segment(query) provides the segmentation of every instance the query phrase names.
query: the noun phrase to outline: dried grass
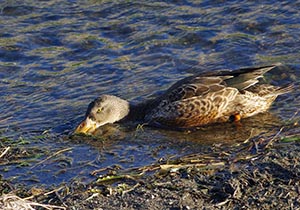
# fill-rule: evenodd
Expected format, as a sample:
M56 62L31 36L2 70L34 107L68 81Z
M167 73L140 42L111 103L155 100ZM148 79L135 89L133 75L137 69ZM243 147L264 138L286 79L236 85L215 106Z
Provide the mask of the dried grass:
M45 204L41 204L36 202L31 201L25 198L21 198L18 196L14 194L8 193L10 194L3 194L0 198L0 209L5 210L33 210L37 209L34 207L41 207L48 210L61 209L67 209L64 207L58 206Z

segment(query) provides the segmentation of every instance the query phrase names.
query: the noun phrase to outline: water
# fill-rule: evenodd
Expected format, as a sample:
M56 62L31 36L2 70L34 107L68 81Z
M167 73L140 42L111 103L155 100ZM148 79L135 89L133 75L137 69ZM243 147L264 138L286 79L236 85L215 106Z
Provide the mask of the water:
M161 158L209 150L211 143L220 143L234 139L247 139L254 125L258 134L265 131L274 122L273 118L287 120L293 116L299 108L300 31L299 1L171 1L104 1L96 0L82 1L78 0L58 1L9 0L0 2L0 128L3 136L8 136L14 139L28 139L23 149L31 151L39 147L40 158L32 157L27 165L10 164L2 167L3 175L22 183L56 184L69 181L77 177L86 180L92 170L115 165L125 168L150 164ZM100 94L113 94L135 102L144 100L168 87L174 82L194 73L219 69L236 69L241 67L265 65L280 62L286 65L281 71L274 72L271 78L280 83L294 82L296 87L293 93L283 96L272 107L271 112L275 117L266 116L265 127L255 127L253 122L239 134L229 125L217 132L203 130L192 134L148 128L137 132L121 126L117 129L122 137L112 138L100 143L94 140L84 138L80 141L68 138L68 134L82 119L88 103ZM45 158L67 148L69 149L50 158ZM48 134L39 138L44 133Z

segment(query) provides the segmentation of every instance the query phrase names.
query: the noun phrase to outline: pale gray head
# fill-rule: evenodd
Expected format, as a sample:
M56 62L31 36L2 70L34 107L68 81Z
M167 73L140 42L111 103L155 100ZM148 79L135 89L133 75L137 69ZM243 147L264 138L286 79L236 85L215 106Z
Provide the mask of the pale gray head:
M129 111L129 104L127 101L115 96L109 95L102 95L89 104L85 117L85 118L76 129L74 133L91 133L95 131L99 127L109 123L113 123L118 121L122 119L128 115Z

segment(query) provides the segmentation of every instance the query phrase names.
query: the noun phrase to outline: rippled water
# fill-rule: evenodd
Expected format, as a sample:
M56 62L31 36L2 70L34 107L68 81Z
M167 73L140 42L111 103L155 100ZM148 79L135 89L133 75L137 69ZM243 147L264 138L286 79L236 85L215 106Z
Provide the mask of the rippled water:
M143 100L169 87L172 83L193 73L223 69L235 69L248 66L256 66L281 62L286 66L269 77L280 83L294 82L296 87L293 93L283 96L274 105L271 111L276 117L286 120L292 117L300 107L299 101L300 35L300 1L294 1L164 1L108 1L94 0L84 1L78 0L58 1L11 0L0 2L0 127L3 135L11 136L15 139L29 137L28 147L38 147L51 153L66 148L70 149L60 154L67 160L35 163L20 168L13 165L4 176L17 176L16 180L25 180L24 175L31 173L32 178L48 184L69 180L78 175L87 176L93 169L119 164L126 168L150 164L158 158L190 153L209 149L208 142L215 142L219 143L232 138L243 139L249 137L249 130L245 129L245 136L240 138L232 128L220 129L217 133L204 130L192 134L148 128L137 132L120 127L121 138L114 139L109 143L96 143L92 140L74 141L65 137L63 139L54 136L69 133L82 118L89 102L100 94L113 94L135 102ZM40 135L46 131L51 137L34 141L29 140ZM266 116L266 125L274 123L273 115L270 120ZM258 133L265 131L266 127L258 129ZM48 158L46 154L41 160Z

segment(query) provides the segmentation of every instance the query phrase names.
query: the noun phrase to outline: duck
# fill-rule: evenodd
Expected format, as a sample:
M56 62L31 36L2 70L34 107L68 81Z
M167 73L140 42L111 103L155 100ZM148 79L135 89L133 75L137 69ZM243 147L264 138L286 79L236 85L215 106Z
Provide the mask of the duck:
M187 129L211 124L237 121L262 113L267 112L273 102L278 96L292 91L293 85L289 84L281 87L272 85L267 83L262 79L265 73L277 67L282 64L277 64L273 65L240 69L236 70L225 70L210 72L206 72L187 77L175 83L161 95L153 99L137 104L132 104L125 100L119 97L105 94L98 97L89 104L83 121L76 127L74 133L92 134L99 128L105 125L126 121L139 121L151 126L169 128Z

